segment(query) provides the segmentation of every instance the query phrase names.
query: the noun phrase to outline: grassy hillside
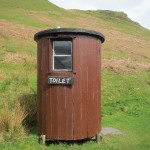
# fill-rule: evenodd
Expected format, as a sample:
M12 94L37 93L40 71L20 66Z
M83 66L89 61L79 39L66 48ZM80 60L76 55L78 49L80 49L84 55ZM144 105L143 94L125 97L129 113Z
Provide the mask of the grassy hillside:
M129 19L123 12L103 11L99 10L95 11L67 10L58 7L50 3L46 0L38 0L34 1L30 0L0 0L0 149L69 149L73 149L94 150L98 149L109 150L118 150L123 149L130 150L146 150L150 149L150 122L149 118L150 114L150 58L150 31ZM36 42L32 39L35 33L43 29L54 28L58 25L62 27L67 27L91 29L101 32L106 36L106 40L102 47L102 127L113 127L123 131L123 136L103 136L102 144L98 145L93 141L86 142L81 145L77 144L71 145L65 143L53 144L49 147L41 146L37 143L37 138L35 126L36 118L36 73Z

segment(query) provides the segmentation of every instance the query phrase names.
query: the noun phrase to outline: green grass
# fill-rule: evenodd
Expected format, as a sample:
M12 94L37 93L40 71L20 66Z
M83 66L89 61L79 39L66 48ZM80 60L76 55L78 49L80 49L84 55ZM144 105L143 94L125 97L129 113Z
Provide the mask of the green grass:
M150 113L149 109L150 105L150 95L149 91L150 89L150 85L148 84L150 80L149 77L150 73L148 72L143 72L139 71L138 74L133 73L123 74L119 75L111 72L103 71L102 79L102 99L103 105L102 103L103 109L102 107L103 125L106 126L111 126L115 127L119 129L123 132L123 137L117 137L116 141L113 140L115 139L111 139L113 143L116 147L116 149L139 150L137 149L148 150L150 147L150 141L148 137L150 137L150 128L149 124L150 122L149 117Z
M6 0L0 0L0 4L1 2L0 8L14 9L15 10L19 8L21 9L30 10L39 11L43 11L47 10L45 11L49 10L47 11L54 10L59 11L63 10L63 9L51 3L46 0L38 0L34 1L30 0L23 1L25 0L12 0L14 1Z
M13 23L21 24L30 26L35 27L41 27L39 28L48 27L55 27L59 25L59 24L56 23L50 24L45 21L44 23L36 18L37 17L39 18L44 16L45 17L48 19L53 20L53 21L56 20L60 22L63 22L63 18L65 17L72 18L76 16L74 14L74 16L70 13L66 12L68 11L63 9L55 5L54 5L46 0L39 0L35 1L29 0L23 1L25 0L15 0L11 1L7 0L0 0L0 19L6 20Z
M148 150L150 146L149 133L146 131L150 129L149 125L150 121L144 122L146 121L144 120L149 118L137 117L139 118L135 117L128 116L121 114L121 115L117 117L115 116L108 119L105 119L106 122L103 124L108 125L108 124L120 129L123 133L123 135L121 136L103 136L103 140L101 144L99 145L94 141L83 142L82 144L69 144L61 142L57 144L53 143L47 146L42 146L37 143L37 136L34 134L30 134L27 139L21 141L16 141L4 143L2 143L0 148L7 149L8 147L11 149L16 149L14 148L23 149L21 148L28 149L45 149L56 150L58 149L65 150L69 149L70 150L118 150L124 149L125 150ZM143 126L144 124L145 128L143 130ZM112 122L113 119L113 124Z
M149 127L150 122L149 118L150 112L149 113L150 99L149 86L147 82L149 81L149 72L145 73L140 72L139 76L133 73L129 74L117 74L103 70L102 79L102 123L103 127L113 127L118 129L123 132L123 136L103 136L103 142L99 145L94 141L83 142L82 145L78 144L78 143L70 145L71 144L63 143L61 142L57 144L53 143L48 146L43 146L39 145L37 141L38 137L35 130L29 133L28 137L21 140L2 142L0 145L0 149L8 149L6 148L14 149L18 148L19 149L50 149L54 150L58 149L67 150L65 149L84 150L98 149L111 150L118 150L122 149L127 150L147 150L150 146L150 139L149 141L150 133L150 125ZM36 87L36 77L31 77L27 75L28 79L25 76L21 77L22 73L20 73L15 76L14 75L9 79L5 81L7 86L2 90L6 95L6 91L9 91L9 94L20 89L24 88L25 91L22 90L21 93L17 92L17 93L22 94L26 91L29 95L32 91L31 89L25 90L31 86L35 91Z
M13 133L6 131L3 139L0 131L0 149L13 149L31 149L36 150L40 149L63 150L142 150L146 150L150 149L150 118L149 120L150 112L149 110L150 106L150 71L147 69L136 68L132 73L127 71L115 73L102 68L102 127L113 127L122 131L123 135L119 136L103 136L103 142L99 145L94 141L87 141L79 144L79 143L72 144L61 142L57 143L53 143L48 146L40 146L37 141L38 138L35 125L36 97L37 92L36 58L37 53L36 48L36 42L30 39L25 39L21 37L7 33L1 31L0 34L0 110L0 117L4 111L3 104L6 104L9 109L13 112L14 111L12 106L17 102L21 102L27 106L27 111L30 112L26 121L27 136L25 136L21 139L13 137ZM0 19L5 20L15 26L15 24L24 25L28 26L32 29L42 30L41 28L55 27L59 25L63 27L78 27L102 28L104 29L118 31L127 35L135 37L142 41L145 40L145 45L148 44L150 37L149 31L143 28L136 23L131 21L123 12L101 11L92 11L64 10L50 3L46 0L39 0L35 1L27 0L0 0ZM128 51L123 50L117 47L116 50L112 50L112 48L107 41L107 36L104 50L102 53L102 58L108 60L112 58L117 59L126 59L131 58L133 62L135 60L139 63L149 62L148 58L140 59L141 56L133 55ZM94 18L94 27L93 24L86 24ZM41 21L36 18L45 18L45 21ZM46 22L48 18L52 23Z
M39 21L31 17L30 16L28 11L24 11L19 9L18 10L8 9L1 9L0 12L0 19L4 19L13 23L22 24L31 26L32 25L34 27L45 27L44 23L42 23Z

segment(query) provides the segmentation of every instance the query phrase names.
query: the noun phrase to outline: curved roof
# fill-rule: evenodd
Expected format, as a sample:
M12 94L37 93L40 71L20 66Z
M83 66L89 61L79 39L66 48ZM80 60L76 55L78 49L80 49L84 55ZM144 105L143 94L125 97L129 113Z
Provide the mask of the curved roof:
M60 34L69 34L67 35L71 34L80 35L85 35L92 36L97 38L103 43L105 40L105 36L102 34L98 32L91 30L82 29L78 28L58 28L54 29L51 29L45 30L38 32L34 35L34 40L36 41L41 38L41 37L51 35L55 35L53 36Z

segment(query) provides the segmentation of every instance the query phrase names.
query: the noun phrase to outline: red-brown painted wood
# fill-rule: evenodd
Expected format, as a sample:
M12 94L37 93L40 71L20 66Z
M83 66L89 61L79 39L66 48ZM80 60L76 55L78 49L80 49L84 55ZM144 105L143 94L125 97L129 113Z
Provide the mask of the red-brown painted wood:
M58 140L78 140L92 137L99 133L101 129L101 119L100 115L101 107L100 84L100 48L101 42L98 38L90 36L78 35L70 35L69 37L73 36L72 40L73 46L73 72L53 72L51 68L52 68L52 44L53 36L44 36L38 40L37 67L37 72L38 81L37 79L38 93L38 103L37 122L37 126L39 134L45 134L47 139ZM48 76L69 77L73 77L74 81L73 85L48 85ZM68 36L63 34L63 37L60 35L61 38Z

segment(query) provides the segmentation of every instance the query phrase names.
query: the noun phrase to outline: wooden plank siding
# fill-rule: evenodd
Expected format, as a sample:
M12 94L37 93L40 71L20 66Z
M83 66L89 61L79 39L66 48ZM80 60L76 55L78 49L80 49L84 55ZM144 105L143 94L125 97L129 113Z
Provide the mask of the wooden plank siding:
M100 104L101 106L100 97L100 50L101 44L100 40L95 37L75 35L71 35L76 38L72 38L73 48L73 72L54 72L51 70L52 66L52 41L50 36L45 37L38 39L37 67L37 71L38 101L37 124L38 133L46 135L46 138L54 140L78 140L92 137L99 133L101 129L100 122ZM48 76L62 77L73 77L74 81L73 85L48 85Z

